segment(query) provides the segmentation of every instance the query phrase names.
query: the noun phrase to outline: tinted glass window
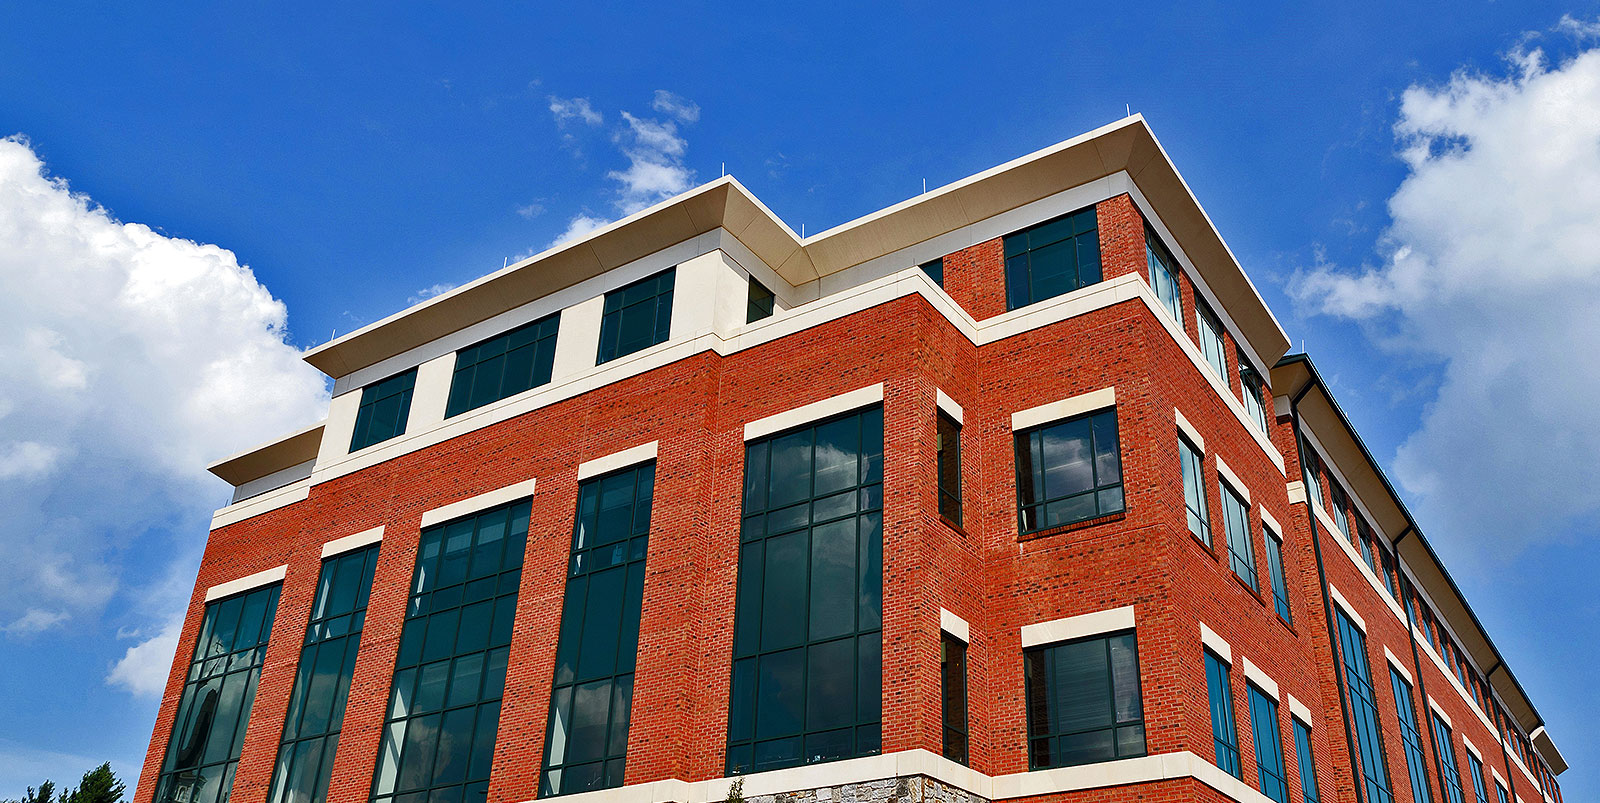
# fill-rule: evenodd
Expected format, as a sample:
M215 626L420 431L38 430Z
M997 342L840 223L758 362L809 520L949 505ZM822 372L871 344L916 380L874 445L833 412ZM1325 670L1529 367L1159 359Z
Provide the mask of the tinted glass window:
M1091 206L1004 237L1005 272L1008 311L1064 294L1102 280L1095 207Z
M1474 793L1474 803L1489 803L1485 786L1483 765L1477 757L1468 751L1466 755Z
M605 298L597 365L666 341L669 336L675 274L674 268L606 294Z
M1298 767L1303 795L1306 803L1319 803L1319 795L1315 772L1315 764L1312 751L1310 728L1298 720L1291 720L1295 739Z
M964 764L968 763L967 657L967 643L947 633L941 633L941 692L943 735L942 741L944 757Z
M749 280L749 287L747 301L747 323L751 323L771 316L774 312L775 296L772 291L752 276Z
M526 500L427 528L421 534L405 622L400 636L388 712L381 739L371 798L376 803L419 803L426 799L465 803L485 803L505 681L531 506Z
M541 796L619 787L623 783L653 494L655 465L651 463L581 482L556 656Z
M1276 701L1251 684L1246 684L1255 752L1258 769L1258 787L1265 796L1279 803L1288 803L1289 796L1278 721L1278 711Z
M379 547L375 545L323 560L289 706L269 796L270 803L323 803L327 798L327 789L359 643Z
M1203 459L1200 451L1186 440L1180 437L1179 442L1184 488L1187 525L1191 534L1205 544L1211 546L1211 534L1209 526L1209 514L1204 482Z
M1198 329L1202 354L1207 362L1221 379L1227 381L1228 374L1222 323L1206 303L1197 297L1197 309Z
M1242 778L1242 770L1238 750L1238 743L1232 701L1230 668L1223 660L1209 651L1204 651L1215 760L1217 766L1235 777Z
M1120 512L1124 509L1116 414L1114 408L1016 433L1015 442L1020 532L1028 533Z
M1366 651L1365 636L1342 611L1335 610L1343 676L1350 703L1362 773L1366 800L1372 803L1394 803L1379 728L1375 691L1372 685Z
M1307 497L1314 505L1321 506L1325 504L1320 482L1320 462L1316 454L1307 442L1302 441L1301 455L1303 462L1303 476L1306 488ZM1350 534L1346 531L1339 533L1340 537L1349 540Z
M1250 534L1247 503L1223 481L1220 485L1225 526L1231 566L1234 572L1253 589L1259 588L1253 548L1253 541Z
M1237 360L1239 365L1244 406L1250 418L1264 434L1268 431L1268 419L1264 405L1265 385L1260 375L1245 359L1240 352Z
M208 603L177 711L154 800L163 803L227 803L243 741L278 602L280 586L274 585Z
M939 511L944 518L958 525L962 523L960 425L951 417L941 412L936 417L938 492Z
M747 443L728 734L727 773L741 773L878 753L881 745L882 548L883 416L880 408L874 408Z
M1171 313L1174 320L1179 322L1183 321L1181 294L1177 277L1179 273L1177 263L1157 236L1146 228L1147 261L1152 289L1158 301Z
M940 287L944 287L943 257L922 264L919 266L922 271Z
M1465 803L1458 764L1456 760L1451 728L1435 713L1432 718L1435 740L1443 783L1445 803Z
M1146 750L1135 635L1131 632L1079 640L1024 651L1024 661L1030 769L1069 766L1144 755Z
M446 412L447 418L491 403L548 383L551 379L559 320L557 313L458 351Z
M1509 799L1507 791L1503 785L1496 781L1495 786L1498 799L1498 803L1509 803Z
M1293 620L1288 598L1288 594L1283 564L1282 545L1277 536L1269 530L1264 530L1264 543L1275 610L1286 623L1292 624Z
M363 389L350 448L351 452L388 440L405 432L417 370L413 369L368 386Z

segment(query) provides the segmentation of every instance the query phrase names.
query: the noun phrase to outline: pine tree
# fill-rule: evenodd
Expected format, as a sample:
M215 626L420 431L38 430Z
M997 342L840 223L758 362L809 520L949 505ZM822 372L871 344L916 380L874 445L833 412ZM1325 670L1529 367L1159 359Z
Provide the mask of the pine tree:
M58 803L120 803L126 790L125 784L112 771L108 762L84 774L77 789L60 797Z

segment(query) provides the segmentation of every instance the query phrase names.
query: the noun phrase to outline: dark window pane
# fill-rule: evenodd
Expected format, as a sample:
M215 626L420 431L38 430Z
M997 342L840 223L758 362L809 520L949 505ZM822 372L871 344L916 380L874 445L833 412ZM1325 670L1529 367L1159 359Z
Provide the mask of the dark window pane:
M875 408L829 420L747 444L740 563L737 590L727 758L728 772L742 772L876 753L881 715L882 413Z
M752 276L749 280L749 286L747 304L747 324L772 316L774 309L775 297L772 291Z
M416 368L367 386L363 390L357 414L357 422L350 448L351 452L382 442L404 433L416 376Z
M1017 481L1020 531L1026 533L1120 512L1124 509L1121 482L1118 436L1114 408L1020 432L1016 436Z
M1393 803L1393 797L1387 774L1387 767L1378 720L1376 698L1372 685L1366 653L1366 637L1343 612L1335 610L1343 678L1349 699L1362 772L1362 781L1366 799L1372 803Z
M960 440L961 425L942 412L936 416L936 463L939 512L943 517L959 526L962 522L961 493Z
M1076 640L1024 651L1026 706L1031 769L1055 767L1142 755L1145 749L1135 641L1132 633Z
M1100 281L1102 277L1095 208L1089 207L1006 236L1004 240L1006 290L1008 309L1014 309L1067 293Z
M942 287L944 286L944 277L943 258L938 258L925 263L919 266L922 271L936 284Z
M945 758L965 764L968 760L967 657L967 644L947 633L941 633L941 698L943 733L943 754Z
M1239 758L1237 736L1233 710L1231 683L1229 665L1207 650L1204 654L1206 669L1215 761L1218 767L1236 777L1243 777Z
M608 293L605 300L597 363L601 364L665 341L669 333L675 269L669 270Z

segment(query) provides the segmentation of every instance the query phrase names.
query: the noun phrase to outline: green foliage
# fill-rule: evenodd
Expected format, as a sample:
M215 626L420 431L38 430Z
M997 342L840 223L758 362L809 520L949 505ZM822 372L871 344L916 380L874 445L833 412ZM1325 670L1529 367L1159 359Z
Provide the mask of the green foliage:
M725 799L724 803L746 803L743 794L744 779L739 776L730 787Z
M28 787L25 796L16 800L4 800L0 803L121 803L127 787L111 770L109 763L103 764L84 773L76 790L66 788L57 793L55 783L46 779L37 788Z

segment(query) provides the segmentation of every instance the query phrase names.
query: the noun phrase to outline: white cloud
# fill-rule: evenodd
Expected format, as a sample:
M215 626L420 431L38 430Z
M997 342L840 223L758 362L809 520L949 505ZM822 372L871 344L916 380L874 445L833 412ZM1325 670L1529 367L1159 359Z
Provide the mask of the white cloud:
M38 633L58 626L70 618L69 614L64 611L47 611L36 608L30 608L25 613L8 624L0 627L0 631L10 635L28 635Z
M426 300L450 291L454 289L457 285L446 283L438 283L419 290L407 300L408 305L414 305Z
M176 652L182 624L182 617L173 617L164 625L159 633L127 649L122 658L113 665L106 679L107 683L141 696L158 696L164 691Z
M628 163L625 168L608 171L606 177L614 183L611 203L620 219L686 191L694 186L697 174L684 163L688 145L674 120L642 117L623 111L621 115L625 125L613 134L612 142ZM686 99L658 90L653 106L686 122L691 122L699 116L699 107ZM568 228L551 241L551 245L559 244L605 225L610 220L586 211L569 219Z
M538 201L534 201L524 205L519 205L515 207L515 212L520 216L526 219L532 219L541 215L546 211L546 207Z
M1555 26L1555 30L1581 39L1600 38L1600 19L1594 20L1581 20L1573 17L1569 14L1564 14Z
M590 126L600 125L603 121L603 115L595 110L588 98L562 98L551 94L548 98L548 107L556 122L561 125L565 125L569 121L576 119Z
M698 122L701 112L699 105L670 91L659 89L655 91L652 107L655 111L668 115L686 123Z
M325 379L286 342L286 309L224 248L161 235L143 224L120 222L48 172L25 139L0 139L0 349L0 528L0 553L29 558L0 562L0 618L10 634L48 626L57 615L93 622L112 595L133 593L180 563L192 570L210 511L225 499L226 487L202 469L209 461L315 420L326 411ZM187 597L166 592L151 610L118 614L162 620Z
M1600 390L1600 176L1600 48L1551 67L1540 50L1512 52L1506 76L1459 72L1441 87L1414 86L1403 94L1395 132L1408 174L1389 201L1391 224L1383 236L1381 263L1355 272L1320 266L1299 273L1291 288L1298 300L1321 312L1361 321L1391 353L1443 364L1436 396L1424 409L1420 426L1400 447L1393 464L1399 479L1445 536L1482 542L1481 554L1506 556L1529 544L1600 523L1600 485L1590 481L1600 449L1600 418L1593 413Z

